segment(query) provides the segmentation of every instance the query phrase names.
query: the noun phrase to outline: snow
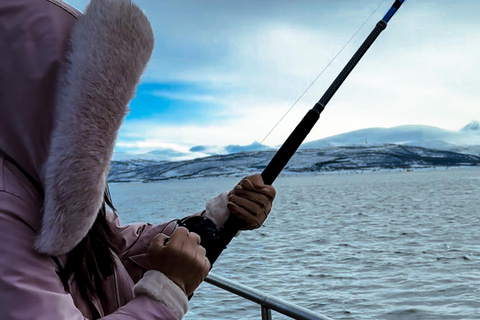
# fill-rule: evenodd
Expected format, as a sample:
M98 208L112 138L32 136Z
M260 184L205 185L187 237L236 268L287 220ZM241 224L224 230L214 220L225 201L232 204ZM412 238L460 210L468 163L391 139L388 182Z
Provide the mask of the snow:
M452 131L441 129L436 127L420 125L407 125L390 128L375 128L363 129L350 132L306 143L301 146L302 149L313 148L324 148L328 146L376 145L391 144L417 146L434 149L445 150L456 150L461 147L480 146L480 131L478 122L474 121L459 131Z
M480 157L469 154L423 148L416 146L401 146L392 144L374 146L360 146L332 147L320 149L300 149L288 163L282 174L295 174L341 172L356 172L386 170L409 170L421 168L423 169L441 167L478 167L480 163ZM139 162L112 162L111 171L109 175L109 182L146 181L144 182L177 179L228 177L260 172L265 168L274 155L275 151L256 151L252 152L245 152L228 155L219 155L186 161L155 163L151 161Z
M477 121L473 121L468 124L468 125L461 129L461 131L464 131L473 133L480 134L480 123Z
M431 126L419 125L406 125L389 128L372 128L357 130L302 144L300 149L320 149L332 147L398 145L415 146L432 149L453 151L462 153L473 154L480 154L480 123L477 121L473 121L458 131L451 131ZM184 151L180 151L166 148L152 151L147 153L137 154L115 152L113 158L114 161L126 161L136 159L158 161L181 161L202 158L215 155L228 155L242 152L263 151L273 150L274 149L256 142L249 145L230 145L222 147L218 146L196 146Z

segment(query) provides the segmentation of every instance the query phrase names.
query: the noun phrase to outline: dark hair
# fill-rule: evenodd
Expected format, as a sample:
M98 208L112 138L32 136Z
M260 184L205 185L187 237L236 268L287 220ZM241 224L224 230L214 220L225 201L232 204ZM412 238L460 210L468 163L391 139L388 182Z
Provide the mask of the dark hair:
M102 301L106 293L102 291L102 281L114 273L114 267L115 237L106 219L106 207L107 205L114 210L109 190L107 185L104 194L104 200L93 226L85 237L68 255L66 266L64 270L64 279L69 279L72 274L82 295L88 299L93 296L97 296Z
M108 186L107 184L104 193L104 200L102 206L98 212L96 220L88 233L85 237L68 255L66 266L59 274L65 286L68 282L68 280L73 273L75 280L82 295L87 299L95 295L102 300L105 296L101 284L104 279L113 274L114 270L115 236L110 228L106 218L106 205L115 210L112 201ZM0 156L11 163L25 175L43 198L44 190L40 184L10 156L0 149Z

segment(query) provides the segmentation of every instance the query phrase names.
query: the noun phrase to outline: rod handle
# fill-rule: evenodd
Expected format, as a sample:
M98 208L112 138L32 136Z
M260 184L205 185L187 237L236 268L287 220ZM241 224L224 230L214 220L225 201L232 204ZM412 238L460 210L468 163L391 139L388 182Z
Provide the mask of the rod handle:
M301 121L276 153L272 159L265 168L261 174L263 180L266 185L272 185L273 183L292 157L300 146L313 127L318 120L321 112L314 109L310 109Z

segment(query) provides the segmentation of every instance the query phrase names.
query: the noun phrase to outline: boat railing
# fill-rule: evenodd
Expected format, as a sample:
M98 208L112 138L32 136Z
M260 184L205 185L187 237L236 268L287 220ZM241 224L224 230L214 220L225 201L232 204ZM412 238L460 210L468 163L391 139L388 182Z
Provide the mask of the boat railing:
M302 320L334 320L324 315L315 313L307 309L264 293L260 291L241 284L211 272L205 280L208 283L227 291L249 300L261 306L261 312L262 320L272 320L271 309L279 313L287 316L293 319Z

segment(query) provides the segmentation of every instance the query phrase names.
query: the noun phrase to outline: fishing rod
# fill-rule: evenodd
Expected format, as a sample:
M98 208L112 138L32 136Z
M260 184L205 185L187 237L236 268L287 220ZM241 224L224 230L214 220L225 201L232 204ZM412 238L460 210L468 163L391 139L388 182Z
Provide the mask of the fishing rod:
M376 25L376 26L320 99L307 113L277 152L261 174L264 184L271 185L275 180L302 143L318 120L322 111L366 52L384 29L386 28L389 21L398 10L405 0L396 0L382 19ZM212 265L244 224L243 220L233 215L232 214L218 233L214 231L208 232L201 232L202 244L206 250L206 255ZM197 230L205 228L193 225L186 225L189 230L197 232Z

